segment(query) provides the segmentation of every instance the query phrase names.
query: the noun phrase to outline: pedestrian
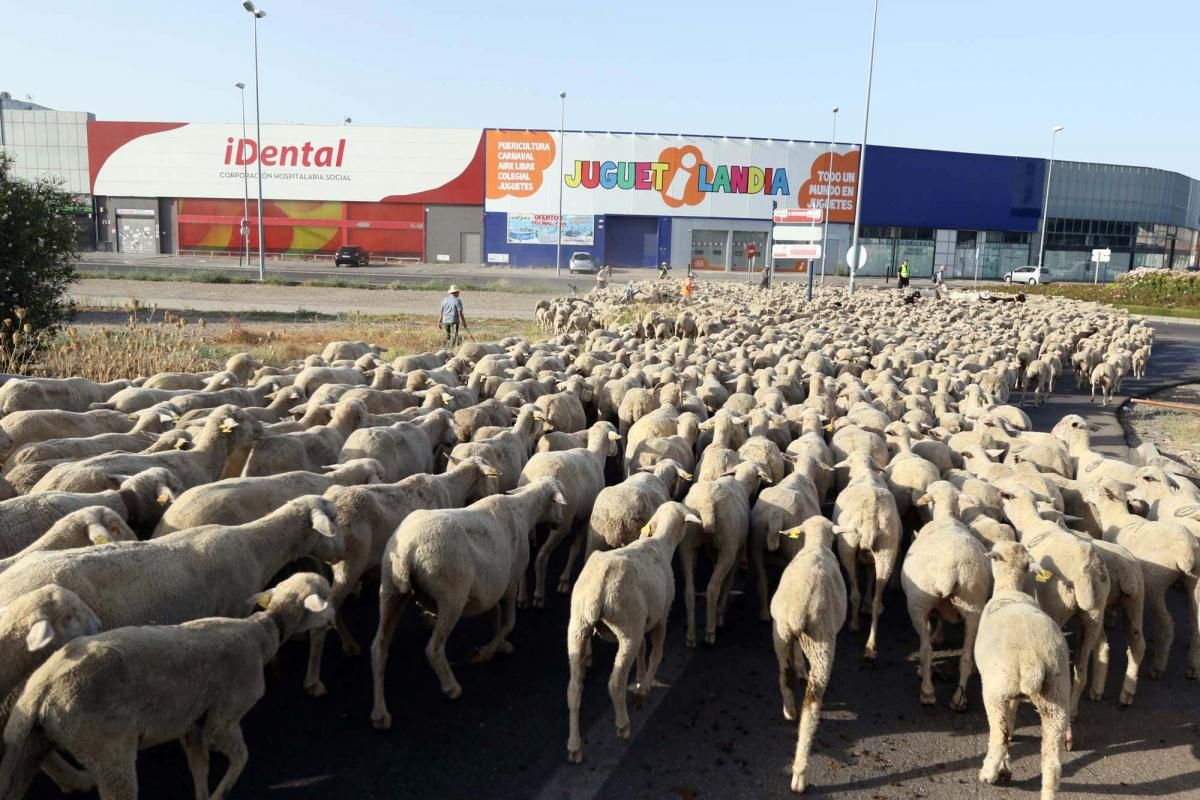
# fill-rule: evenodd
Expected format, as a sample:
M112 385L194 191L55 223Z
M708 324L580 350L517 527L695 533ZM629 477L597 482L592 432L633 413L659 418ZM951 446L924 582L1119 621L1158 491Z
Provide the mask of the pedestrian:
M909 285L909 279L910 275L909 266L907 260L903 260L900 264L898 270L898 288L907 288Z
M668 270L670 269L667 261L663 261L660 266L658 270L657 277L659 280L666 278Z
M596 279L596 289L603 289L607 288L612 272L610 266L606 265L597 272Z
M947 265L943 264L938 267L936 274L936 284L940 286L940 285L944 284L945 276L946 266Z
M683 283L681 291L682 296L685 302L690 301L695 289L695 281L692 275L690 273Z
M444 346L449 349L456 349L460 342L459 330L460 324L465 326L466 322L463 304L460 298L460 291L456 284L451 286L441 304L438 324L439 328L444 329Z

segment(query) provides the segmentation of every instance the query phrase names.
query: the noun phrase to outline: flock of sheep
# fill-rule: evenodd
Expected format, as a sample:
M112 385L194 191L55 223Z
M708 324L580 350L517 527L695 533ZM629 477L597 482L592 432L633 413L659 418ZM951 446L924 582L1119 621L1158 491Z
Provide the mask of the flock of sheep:
M1185 467L1145 447L1130 464L1091 450L1087 420L1071 414L1042 434L1010 397L1041 403L1068 370L1107 401L1126 375L1145 372L1154 331L1128 314L1067 302L996 303L914 299L889 291L824 292L807 304L787 286L765 292L732 285L702 285L693 300L634 308L612 290L538 304L545 341L509 340L387 360L366 342L335 342L302 363L270 368L241 353L216 374L167 373L118 382L10 378L0 388L0 452L5 500L0 503L0 680L4 737L0 800L20 798L40 770L68 792L96 787L104 800L137 797L136 751L177 739L186 753L199 799L209 797L209 751L224 753L230 764L211 797L225 798L248 759L239 721L264 693L263 669L286 639L305 633L311 642L304 689L322 695L321 655L330 626L350 655L360 650L338 612L350 592L379 584L379 621L371 652L375 727L391 726L384 676L392 637L407 606L417 604L431 630L425 656L449 699L463 693L445 653L447 640L461 617L488 613L495 629L474 660L510 653L518 607L545 605L550 557L561 544L570 549L555 589L570 596L567 757L581 762L580 701L595 635L618 644L609 683L618 737L630 736L627 693L645 697L661 662L679 559L688 647L697 645L697 563L704 561L703 639L715 646L735 576L748 568L763 621L771 621L785 718L800 721L791 788L801 792L839 629L865 633L864 658L874 659L882 603L905 600L920 647L919 703L933 704L932 652L945 624L963 623L964 641L951 708L966 709L969 677L978 669L991 733L980 781L1003 780L1016 702L1031 701L1043 719L1042 796L1053 797L1081 695L1103 696L1110 660L1105 616L1120 612L1128 648L1118 702L1132 704L1150 629L1149 675L1167 671L1173 630L1165 595L1181 585L1190 601L1187 677L1200 673L1200 493ZM1073 662L1061 630L1073 620L1081 631ZM797 678L807 681L799 709L793 688Z

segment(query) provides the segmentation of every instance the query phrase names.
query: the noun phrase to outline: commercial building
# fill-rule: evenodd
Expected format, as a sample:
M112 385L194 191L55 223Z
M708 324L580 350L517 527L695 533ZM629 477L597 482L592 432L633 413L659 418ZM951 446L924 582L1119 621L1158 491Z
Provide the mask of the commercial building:
M825 269L843 274L858 197L859 146L812 141L652 133L566 131L499 129L416 129L328 125L263 125L261 143L238 124L96 121L94 115L59 112L0 99L0 144L17 158L17 175L59 174L79 197L82 246L120 252L233 254L257 247L257 169L263 170L265 249L268 253L328 257L342 244L362 244L377 262L391 259L545 267L556 263L559 208L563 212L561 263L580 250L616 267L649 267L660 263L712 270L746 270L752 243L761 261L770 243L773 208L820 207L830 210L824 261L778 261L776 269ZM1038 259L1043 211L1047 214L1045 263L1057 280L1091 279L1091 250L1112 249L1102 279L1141 265L1184 269L1200 261L1200 182L1172 171L1056 160L1048 199L1046 159L869 145L862 197L862 241L869 254L862 275L891 275L904 259L918 277L946 264L948 276L993 278Z

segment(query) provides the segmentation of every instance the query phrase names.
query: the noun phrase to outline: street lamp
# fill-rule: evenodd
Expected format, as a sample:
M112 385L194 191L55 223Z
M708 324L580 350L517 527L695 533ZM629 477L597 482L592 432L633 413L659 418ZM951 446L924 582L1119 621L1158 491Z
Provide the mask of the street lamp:
M563 192L564 144L565 102L566 92L561 90L559 94L560 100L559 152L558 157L559 164L558 195L557 241L556 248L556 276L561 275L561 253L563 218Z
M854 291L856 271L862 266L858 257L858 246L862 205L862 191L864 184L865 162L869 117L878 9L879 1L875 0L874 6L868 68L868 74L862 143L859 156L857 190L855 196L855 211L849 261L856 261L855 265L850 265L848 294L852 296Z
M833 170L834 152L836 142L838 106L832 109L833 119L833 128L830 145L825 196L826 201L824 227L822 242L824 248L822 252L821 267L821 278L820 285L824 284L829 248L828 229L831 212L831 179ZM810 281L809 299L811 300L811 279Z
M1064 126L1060 125L1052 127L1052 140L1043 205L1043 211L1038 261L1037 263L1039 268L1043 266L1046 237L1046 232L1052 172L1053 168L1056 137L1058 133L1064 130Z
M254 3L249 0L245 0L242 4L244 9L252 15L253 25L255 88L256 137L256 147L261 147L261 116L260 107L257 38L257 21L266 16L266 11L256 10ZM258 245L259 275L260 282L265 280L265 260L264 239L262 162L259 158L257 165L257 182L258 190L257 213Z
M249 263L248 216L248 165L241 157L246 137L245 98L244 94L245 84L239 81L234 84L240 90L241 102L242 136L242 142L238 148L238 158L243 161L243 177L244 191L243 214L240 225L241 246L239 250L239 266Z

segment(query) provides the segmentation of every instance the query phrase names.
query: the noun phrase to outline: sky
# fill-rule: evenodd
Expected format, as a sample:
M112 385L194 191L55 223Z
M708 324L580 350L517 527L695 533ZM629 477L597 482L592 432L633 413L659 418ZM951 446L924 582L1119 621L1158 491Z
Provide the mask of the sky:
M566 91L566 128L830 140L833 107L838 105L838 141L862 141L872 0L796 0L774 3L656 0L598 2L462 0L414 3L393 0L263 0L259 39L263 122L339 123L349 115L357 126L558 128L561 91ZM1055 155L1061 159L1152 166L1200 178L1200 88L1194 42L1200 30L1200 0L880 0L868 143L1029 156L1048 156L1053 125L1063 125ZM0 89L56 109L94 112L98 119L211 122L239 120L238 79L253 89L252 22L237 0L58 0L6 4L4 45L0 50Z

